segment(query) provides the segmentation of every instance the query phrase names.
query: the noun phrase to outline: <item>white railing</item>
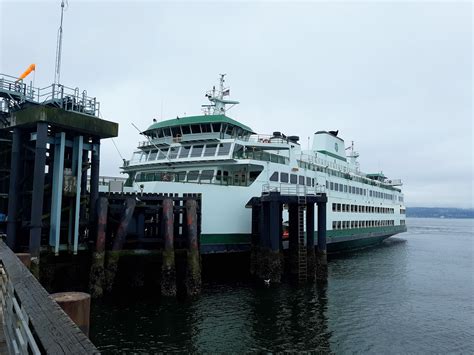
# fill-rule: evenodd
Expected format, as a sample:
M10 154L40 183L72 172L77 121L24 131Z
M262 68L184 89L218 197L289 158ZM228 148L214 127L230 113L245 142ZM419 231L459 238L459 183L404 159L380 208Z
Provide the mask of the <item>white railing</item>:
M2 264L0 264L0 280L1 286L0 299L0 303L3 319L3 329L5 333L5 339L8 349L11 354L41 354L37 343L29 327L29 317L19 303L12 284L7 275Z

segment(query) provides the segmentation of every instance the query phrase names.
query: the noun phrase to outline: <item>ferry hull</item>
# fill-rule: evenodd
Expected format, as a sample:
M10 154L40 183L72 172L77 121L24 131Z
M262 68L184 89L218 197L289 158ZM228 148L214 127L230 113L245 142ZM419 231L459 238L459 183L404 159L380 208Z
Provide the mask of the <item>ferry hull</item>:
M376 245L380 243L384 240L396 234L406 232L406 226L392 226L388 227L366 228L339 231L327 230L327 249L329 253L349 251L355 249L359 249ZM201 234L201 248L201 254L223 253L242 252L250 250L250 234ZM317 236L315 231L315 240L317 240Z

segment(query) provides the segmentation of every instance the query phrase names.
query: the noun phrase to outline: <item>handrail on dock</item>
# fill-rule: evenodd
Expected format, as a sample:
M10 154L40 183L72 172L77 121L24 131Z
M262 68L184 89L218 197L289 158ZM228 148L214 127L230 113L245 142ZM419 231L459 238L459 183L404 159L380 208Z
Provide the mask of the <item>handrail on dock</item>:
M98 354L99 352L86 336L73 322L40 284L36 279L4 242L0 240L0 281L1 285L0 296L0 303L3 319L3 329L9 353L14 354Z
M81 94L79 88L72 88L59 84L53 84L43 88L33 87L32 82L28 85L21 80L19 80L14 77L0 73L0 98L9 99L21 104L27 102L38 104L55 106L63 109L97 117L100 117L100 104L95 97L88 97L85 89ZM4 107L1 109L5 110L8 108Z

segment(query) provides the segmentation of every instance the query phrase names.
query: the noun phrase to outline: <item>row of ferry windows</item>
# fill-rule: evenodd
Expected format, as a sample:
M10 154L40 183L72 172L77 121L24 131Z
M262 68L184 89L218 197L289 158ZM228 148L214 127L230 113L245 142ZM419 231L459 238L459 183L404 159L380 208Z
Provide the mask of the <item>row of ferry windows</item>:
M282 172L281 173L277 172L274 172L271 176L269 180L273 182L277 182L295 184L304 185L314 187L314 178L307 177L295 174L290 174Z
M370 190L353 186L337 183L326 181L326 188L335 191L354 194L358 195L367 196L384 199L391 200L395 200L397 196L382 192Z
M160 128L152 132L151 135L153 138L176 137L189 134L214 133L220 133L238 137L248 135L249 133L241 128L230 124L212 123L205 123L201 124L186 125L170 127Z
M332 203L332 211L335 212L348 212L371 213L384 213L391 214L395 213L393 208L379 207L374 206L356 205L336 203Z
M158 181L169 182L195 182L210 183L215 179L216 182L223 181L221 182L239 183L252 182L256 180L260 173L260 171L249 171L248 174L244 171L231 172L223 170L218 170L215 174L215 170L190 170L192 171L169 172L141 172L136 175L136 182Z
M134 153L133 161L142 162L166 159L170 159L194 157L211 157L216 155L221 156L227 155L230 153L231 143L223 143L219 144L206 144L187 146L180 146L167 148L155 149L143 152L138 152Z
M326 167L320 166L316 164L299 160L297 161L300 168L302 168L315 171L324 172L328 173L330 175L341 178L349 179L355 182L358 182L369 185L375 186L378 184L374 180L357 176L350 175L348 172L345 172L328 168L327 165L332 163L329 161L323 160L318 157L318 164L326 165ZM400 191L390 186L385 186L381 185L380 188L398 191ZM340 169L346 169L346 168L340 165Z
M389 226L394 226L394 220L368 220L366 221L333 221L332 224L332 229L335 230L341 229L364 228L368 227Z

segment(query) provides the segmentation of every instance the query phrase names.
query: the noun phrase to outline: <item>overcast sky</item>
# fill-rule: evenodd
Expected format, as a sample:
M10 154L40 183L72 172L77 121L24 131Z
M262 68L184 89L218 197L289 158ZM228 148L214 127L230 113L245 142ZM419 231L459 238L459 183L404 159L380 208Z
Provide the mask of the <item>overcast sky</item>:
M203 93L217 83L219 73L227 73L227 83L231 88L231 98L242 102L227 114L263 134L281 131L289 135L299 135L305 148L308 136L319 130L338 130L348 146L353 139L360 156L361 169L366 172L382 171L391 178L402 178L407 206L473 207L472 52L473 8L471 2L298 2L187 2L89 1L69 0L64 22L64 36L61 80L64 85L84 89L100 100L102 117L120 123L119 136L115 141L122 155L129 159L139 140L143 140L130 122L145 130L156 119L169 119L177 116L200 114L200 105L206 102ZM0 72L18 76L31 62L36 64L35 85L44 87L53 82L57 31L60 17L60 1L0 1ZM101 175L118 175L122 161L110 139L102 143Z

